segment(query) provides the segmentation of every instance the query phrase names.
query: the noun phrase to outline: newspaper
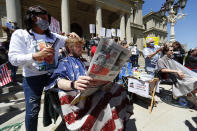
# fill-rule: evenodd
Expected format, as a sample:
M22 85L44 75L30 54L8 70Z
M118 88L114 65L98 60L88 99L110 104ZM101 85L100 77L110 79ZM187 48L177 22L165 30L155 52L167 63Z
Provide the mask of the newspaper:
M124 65L131 55L131 52L127 49L116 43L113 39L105 38L101 38L101 39L94 55L92 59L88 70L87 75L93 78L94 80L91 84L91 88L88 89L88 90L80 92L71 103L71 104L75 104L84 99L85 99L85 97L90 95L97 91L99 89L106 89L106 88L111 86L111 82L113 81L120 71L123 65Z

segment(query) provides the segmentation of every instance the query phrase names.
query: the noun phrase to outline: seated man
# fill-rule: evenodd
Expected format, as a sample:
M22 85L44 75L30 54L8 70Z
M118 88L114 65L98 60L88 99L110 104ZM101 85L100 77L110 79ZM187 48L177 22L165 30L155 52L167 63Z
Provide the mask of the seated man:
M149 74L153 75L154 76L155 69L156 65L157 62L160 57L160 54L159 53L162 49L162 47L156 46L154 42L153 38L148 38L146 41L146 43L147 47L143 49L143 55L145 59L145 71Z
M130 104L126 96L126 92L123 88L118 85L114 84L110 84L114 88L107 87L107 90L99 90L91 95L82 100L75 104L71 104L72 100L82 91L88 90L91 86L92 78L86 75L85 61L82 57L82 48L84 41L80 38L68 38L66 42L66 48L69 54L70 55L60 60L58 67L54 72L51 78L51 81L49 85L46 89L53 88L57 85L59 89L58 93L64 118L65 123L68 130L87 130L85 131L94 130L124 130L124 123L130 116L133 110L128 108L128 104Z
M173 74L176 78L176 83L173 88L173 94L177 97L178 97L182 96L187 95L187 99L190 101L197 107L197 101L196 97L192 97L190 96L195 96L195 93L197 93L197 73L195 73L185 67L179 63L177 61L173 60L173 47L168 45L166 45L165 47L164 45L163 52L164 56L158 60L157 67L157 68L156 72L158 73L162 72L163 73Z

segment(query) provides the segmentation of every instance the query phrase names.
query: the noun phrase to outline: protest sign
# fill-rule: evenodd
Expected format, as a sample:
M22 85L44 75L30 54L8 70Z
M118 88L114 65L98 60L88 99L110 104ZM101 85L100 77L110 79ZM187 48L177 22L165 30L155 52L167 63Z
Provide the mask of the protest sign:
M106 33L106 37L112 38L111 37L111 29L107 29Z
M120 29L117 29L117 36L120 37L121 37L121 33Z
M95 24L91 24L89 25L90 31L90 33L93 33L91 34L95 33Z
M159 37L146 37L145 41L150 38L153 38L155 45L158 45L159 43ZM146 44L145 42L145 46L146 48Z
M103 26L100 30L100 36L105 37L105 32L106 30Z
M49 27L50 31L55 33L60 34L61 33L60 29L60 25L58 20L57 20L53 17L51 17L51 22Z
M112 28L111 30L112 36L116 36L116 29Z

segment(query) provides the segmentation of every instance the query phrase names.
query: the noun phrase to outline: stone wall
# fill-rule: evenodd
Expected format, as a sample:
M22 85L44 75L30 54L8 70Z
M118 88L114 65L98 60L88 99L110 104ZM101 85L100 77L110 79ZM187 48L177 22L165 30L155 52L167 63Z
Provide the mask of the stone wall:
M6 19L6 7L5 0L0 0L0 25L5 25ZM0 30L0 37L5 37L6 35L2 30L1 28Z

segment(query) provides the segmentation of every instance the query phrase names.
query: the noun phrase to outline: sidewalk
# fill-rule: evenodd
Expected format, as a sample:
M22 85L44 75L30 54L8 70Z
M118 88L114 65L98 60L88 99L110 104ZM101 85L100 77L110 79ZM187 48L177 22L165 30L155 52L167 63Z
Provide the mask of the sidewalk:
M197 111L192 109L188 109L176 107L167 104L161 101L160 98L156 96L156 101L158 102L157 107L154 107L151 114L149 113L148 108L149 104L148 103L140 102L134 103L134 110L133 108L134 115L132 115L129 121L128 120L126 131L178 131L196 131L197 129ZM0 117L0 128L2 128L6 126L20 122L24 122L21 128L21 131L25 131L24 119L25 115L25 108L20 110L9 113L3 114ZM51 125L47 127L43 127L42 123L43 117L43 103L41 109L39 116L38 123L38 131L43 131L41 130L49 131L53 131L61 121L61 120L60 116L58 120L55 124L51 124ZM165 88L169 88L169 86L165 85L164 84Z

